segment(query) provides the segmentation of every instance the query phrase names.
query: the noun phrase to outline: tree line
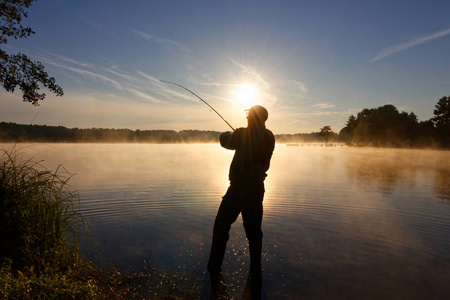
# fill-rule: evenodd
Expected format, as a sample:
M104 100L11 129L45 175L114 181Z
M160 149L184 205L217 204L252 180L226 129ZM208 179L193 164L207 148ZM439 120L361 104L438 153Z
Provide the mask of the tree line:
M20 143L21 142L51 142L74 143L200 143L217 142L220 132L212 131L188 130L177 131L171 130L144 130L116 129L94 128L83 129L77 128L67 128L63 126L28 125L0 122L0 142Z
M324 126L319 132L290 134L279 134L275 136L277 143L313 143L327 141L344 142L349 145L354 146L398 147L435 148L450 148L450 96L441 98L435 106L434 117L425 121L419 121L414 113L401 112L393 105L389 104L375 108L362 110L355 115L350 115L344 128L337 134L332 131L330 126ZM221 132L215 131L187 130L178 131L170 130L140 130L92 128L88 129L68 128L62 126L28 125L0 122L0 142L66 142L95 143L100 142L105 143L202 143L217 142Z
M0 122L0 142L11 143L31 142L78 143L208 143L217 142L221 133L217 131L187 130L178 131L170 130L142 130L93 128L84 129L74 128L67 128L63 126L28 125L12 123ZM300 133L296 134L280 134L275 136L278 143L308 143L321 142L322 138L319 133ZM335 133L334 138L339 138Z
M435 106L434 117L429 120L423 121L418 121L417 116L413 113L401 112L394 106L390 104L375 108L361 110L356 116L352 115L349 117L345 127L339 133L340 139L349 145L364 146L387 147L421 147L446 148L450 147L450 96L441 98Z

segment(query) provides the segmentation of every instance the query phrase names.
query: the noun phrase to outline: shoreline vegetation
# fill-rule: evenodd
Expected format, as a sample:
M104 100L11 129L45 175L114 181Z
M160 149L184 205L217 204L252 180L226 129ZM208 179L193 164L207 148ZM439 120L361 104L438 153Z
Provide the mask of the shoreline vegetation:
M63 126L29 125L12 123L0 122L0 142L7 143L25 143L29 142L42 143L214 143L218 141L219 137L222 132L216 131L188 130L177 131L171 130L140 130L101 128L88 128L84 129L74 128L67 128ZM278 143L324 142L323 138L317 133L280 134L275 136ZM334 139L339 141L339 136L335 133Z
M399 111L396 107L390 104L370 109L363 109L355 115L350 115L344 127L337 133L333 132L330 126L324 126L319 132L275 135L276 142L281 144L310 143L324 143L328 146L328 141L335 143L344 143L349 146L395 148L440 149L450 149L450 97L442 97L436 105L434 112L435 117L425 121L419 121L416 115L412 112ZM0 142L7 143L24 143L28 142L39 143L172 143L212 143L217 141L221 133L217 131L185 130L178 131L170 130L140 130L100 128L67 128L63 126L29 125L0 122Z
M188 130L177 131L173 130L140 130L101 128L88 128L84 129L74 128L67 128L63 126L33 125L0 122L0 143L100 143L128 143L161 144L210 143L216 143L222 132L216 131ZM340 130L339 135L331 131L330 146L343 145L359 147L404 148L446 150L450 150L450 138L446 133L434 129L430 122L423 122L411 127L400 126L400 128L386 125L381 129L374 126L369 126L362 122L357 122L356 118L350 117L347 126ZM304 144L327 144L319 131L311 133L283 134L275 134L277 144L285 144L289 146Z
M0 238L2 242L0 246L0 298L5 299L141 299L145 298L168 299L197 299L200 291L199 279L191 275L169 272L146 265L142 273L132 269L122 271L112 265L110 270L99 269L94 262L82 257L80 246L80 238L92 239L86 221L78 211L79 197L78 192L69 190L68 182L72 175L61 166L54 172L48 170L38 162L25 158L13 147L7 150L0 150Z

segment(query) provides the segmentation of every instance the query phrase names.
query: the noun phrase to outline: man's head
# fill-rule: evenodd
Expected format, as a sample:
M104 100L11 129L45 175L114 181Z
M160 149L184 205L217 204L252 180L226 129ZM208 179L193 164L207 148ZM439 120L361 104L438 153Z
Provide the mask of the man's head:
M248 113L247 117L249 125L256 125L263 126L268 118L268 112L264 107L259 105L255 105L250 108L251 109L246 110Z

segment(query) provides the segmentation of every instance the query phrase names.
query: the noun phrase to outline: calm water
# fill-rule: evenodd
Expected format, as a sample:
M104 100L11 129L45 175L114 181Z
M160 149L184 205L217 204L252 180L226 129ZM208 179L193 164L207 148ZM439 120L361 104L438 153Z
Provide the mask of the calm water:
M450 292L450 155L450 151L392 150L361 148L305 146L289 147L279 144L275 150L266 184L263 227L263 297L270 299L448 299ZM228 169L233 153L215 144L187 145L91 144L39 144L35 145L19 145L23 152L39 160L49 169L54 169L60 164L76 175L70 182L72 187L80 192L82 213L88 220L96 241L83 244L85 254L98 260L99 264L106 266L112 262L121 267L132 266L139 269L148 260L154 265L198 275L203 278L209 251L213 221L221 199L228 185L227 177ZM239 299L244 286L249 262L247 244L240 217L232 229L224 266L229 292Z

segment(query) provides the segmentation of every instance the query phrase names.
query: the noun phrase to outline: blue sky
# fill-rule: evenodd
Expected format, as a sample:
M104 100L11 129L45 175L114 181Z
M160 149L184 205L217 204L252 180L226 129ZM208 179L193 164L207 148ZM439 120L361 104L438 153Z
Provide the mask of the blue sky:
M243 109L253 104L263 104L269 111L268 127L275 133L309 133L329 124L336 133L344 126L349 116L363 109L392 104L402 111L415 112L421 121L433 117L434 106L441 97L450 95L450 1L188 1L38 0L29 10L29 17L22 22L37 33L26 39L9 41L3 48L9 53L23 52L44 64L48 73L63 87L65 94L61 99L46 91L47 97L38 108L22 102L19 89L13 94L0 90L0 121L86 128L94 127L144 129L191 129L224 131L230 129L223 121L189 93L175 86L162 83L160 79L177 82L190 89L207 101L235 127L247 126Z

